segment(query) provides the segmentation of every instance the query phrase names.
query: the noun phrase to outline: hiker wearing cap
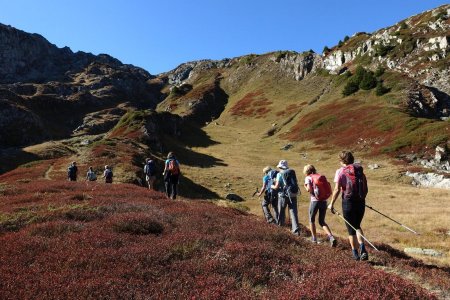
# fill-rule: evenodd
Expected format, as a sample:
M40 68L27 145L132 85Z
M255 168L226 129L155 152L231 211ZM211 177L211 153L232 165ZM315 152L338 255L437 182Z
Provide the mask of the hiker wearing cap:
M103 175L104 180L105 178L105 183L112 183L113 181L113 173L110 166L109 165L105 165L105 169Z
M303 172L306 177L305 178L304 186L306 190L310 195L309 218L310 227L312 238L311 236L312 243L317 243L317 239L315 221L315 217L318 211L320 216L318 218L319 224L323 229L327 235L330 243L332 247L336 247L337 241L334 237L329 227L325 221L326 212L327 208L327 200L331 194L331 187L329 183L323 175L317 174L315 167L312 165L305 165Z
M339 155L340 163L342 167L337 170L334 178L335 186L333 193L331 202L328 207L334 214L334 204L341 192L342 194L342 204L343 218L347 221L346 225L349 237L349 241L352 249L353 258L356 260L367 260L368 256L362 236L364 234L360 225L364 215L365 209L365 199L367 192L367 182L362 168L359 164L355 164L353 154L348 151L342 151ZM350 226L347 222L351 224Z
M68 168L67 172L68 176L68 180L71 181L76 181L77 179L77 177L78 169L75 161L74 160Z
M177 186L179 182L180 170L179 163L175 156L174 152L169 152L167 156L167 160L165 162L165 167L163 173L164 180L165 184L166 196L171 199L175 201L177 194Z
M147 158L146 161L144 168L144 172L146 179L146 181L150 190L154 189L154 183L156 179L156 171L155 164L153 160L149 158Z
M297 196L299 192L297 180L295 172L293 169L289 169L288 164L286 160L280 160L277 166L280 170L276 177L275 184L271 186L273 190L278 190L278 206L279 214L278 225L283 226L285 222L285 215L286 205L289 209L290 217L291 221L292 231L295 235L299 235L300 232L298 223L297 202Z
M268 166L263 169L263 184L257 196L260 197L264 191L264 196L261 204L265 218L268 223L277 223L279 215L278 208L278 191L271 188L277 175L278 171L274 170L269 166ZM272 215L269 208L271 204L274 211L274 218Z

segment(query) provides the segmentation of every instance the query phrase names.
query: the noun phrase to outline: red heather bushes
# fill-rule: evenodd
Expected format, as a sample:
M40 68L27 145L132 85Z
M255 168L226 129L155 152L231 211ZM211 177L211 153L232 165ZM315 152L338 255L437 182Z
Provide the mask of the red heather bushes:
M161 194L131 185L87 185L83 183L48 181L27 183L16 196L1 196L0 209L2 216L0 224L4 222L4 217L22 213L30 214L16 231L3 231L0 235L0 299L55 298L170 299L297 299L301 298L388 299L426 299L434 297L416 284L374 268L368 263L352 262L348 250L311 244L290 234L288 230L263 223L260 219L237 210L219 207L206 202L165 200ZM425 277L440 277L444 288L449 281L446 270L436 269L431 273L423 266L418 266ZM372 252L371 263L392 264L397 259L384 252L376 255ZM75 196L84 194L90 197L79 199ZM34 200L26 203L25 198ZM407 257L398 259L407 261Z

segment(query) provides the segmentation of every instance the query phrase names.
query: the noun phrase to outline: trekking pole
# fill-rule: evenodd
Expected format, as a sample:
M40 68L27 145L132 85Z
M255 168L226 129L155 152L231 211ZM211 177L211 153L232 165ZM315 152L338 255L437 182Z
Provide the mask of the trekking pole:
M354 228L354 226L349 223L338 211L333 209L334 213L335 213L341 218L353 229L366 241L377 251L379 251L366 237L358 232L356 228Z
M397 221L384 214L379 211L368 205L365 205L365 206L374 211L378 213L392 221L406 229L415 234L419 235L419 233L410 228L405 225L404 225Z
M259 190L258 191L258 187L256 187L256 191L253 193L252 198L257 194Z

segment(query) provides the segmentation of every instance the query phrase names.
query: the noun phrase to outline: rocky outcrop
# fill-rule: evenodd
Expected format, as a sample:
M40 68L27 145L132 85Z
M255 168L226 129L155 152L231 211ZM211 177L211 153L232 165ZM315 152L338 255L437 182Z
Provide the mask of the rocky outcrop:
M228 59L224 59L222 60L202 60L183 63L173 70L165 73L160 74L160 77L167 77L168 82L170 85L179 86L196 74L206 70L213 69L221 68L230 67L234 60Z
M293 53L289 52L279 57L280 53L276 53L276 55L272 56L272 60L279 63L280 70L284 72L288 77L292 77L296 80L301 80L307 75L313 72L322 67L323 62L321 56L314 53L309 52L303 53Z
M113 125L116 120L105 118L102 123L96 122L95 112L115 108L118 104L127 102L131 106L139 108L154 108L161 99L160 87L157 82L150 82L154 77L141 68L123 64L118 60L103 54L97 55L81 52L74 53L67 47L61 49L50 43L40 35L28 33L0 24L0 100L8 104L8 108L0 112L3 116L0 123L0 147L20 146L52 139L68 138L79 125L91 133L100 132ZM13 139L8 132L15 129ZM33 128L32 133L24 128ZM41 128L46 127L45 133Z

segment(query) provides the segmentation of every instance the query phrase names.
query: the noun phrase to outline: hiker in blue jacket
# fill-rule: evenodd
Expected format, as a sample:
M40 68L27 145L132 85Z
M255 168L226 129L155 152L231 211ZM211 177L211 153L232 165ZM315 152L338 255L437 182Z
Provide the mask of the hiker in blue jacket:
M268 166L263 169L263 184L258 194L259 198L264 192L264 196L261 204L265 218L268 223L278 223L279 214L278 209L278 191L272 189L272 185L275 179L278 172L270 167ZM271 205L273 209L274 213L274 218L270 211L269 205Z
M272 184L272 189L278 190L278 204L279 216L278 225L283 226L285 222L285 215L286 205L289 209L290 217L291 221L292 231L295 235L299 235L300 231L298 223L297 200L297 196L300 192L297 181L296 175L294 170L289 169L287 160L280 160L277 166L280 170L280 171L277 175L274 186Z
M163 173L164 180L165 184L166 195L169 199L175 200L177 195L177 186L179 182L180 170L179 163L175 156L174 152L169 152L167 158L165 162L165 167Z

